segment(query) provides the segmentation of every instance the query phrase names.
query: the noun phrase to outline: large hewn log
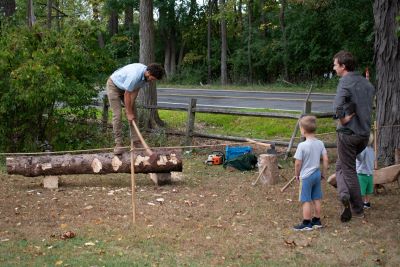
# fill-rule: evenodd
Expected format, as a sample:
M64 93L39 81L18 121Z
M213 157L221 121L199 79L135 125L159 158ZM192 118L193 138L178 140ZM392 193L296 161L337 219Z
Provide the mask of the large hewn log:
M385 184L395 182L395 181L400 179L400 164L396 165L394 165L383 168L376 170L374 170L373 181L374 185L379 184ZM327 182L332 185L336 187L336 174L332 174L328 179Z
M117 156L112 153L84 154L49 155L31 156L21 156L7 157L6 162L7 170L8 174L17 174L30 177L54 175L87 174L129 173L130 173L130 152L126 152L121 155ZM144 152L138 151L135 152L135 165L134 169L135 173L157 173L182 172L182 162L180 150L160 150L153 150L157 156L157 162L149 163L149 158Z

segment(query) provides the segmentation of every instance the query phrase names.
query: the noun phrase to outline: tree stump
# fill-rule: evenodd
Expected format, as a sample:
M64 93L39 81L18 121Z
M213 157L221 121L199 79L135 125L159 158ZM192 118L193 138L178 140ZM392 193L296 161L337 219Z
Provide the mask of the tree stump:
M279 182L279 173L277 157L275 154L261 154L260 156L259 154L258 166L260 174L263 170L263 172L260 178L262 184L265 185L273 185ZM267 167L264 169L265 165Z

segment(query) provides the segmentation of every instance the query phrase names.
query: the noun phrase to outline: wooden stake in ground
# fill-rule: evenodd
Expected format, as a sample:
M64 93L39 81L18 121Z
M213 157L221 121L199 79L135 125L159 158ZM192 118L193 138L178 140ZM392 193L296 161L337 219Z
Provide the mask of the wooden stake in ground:
M135 181L134 164L135 160L134 159L134 151L133 134L133 130L131 125L129 125L130 131L130 136L131 142L130 149L131 169L131 192L132 212L132 221L134 225L136 222L136 205L135 198L136 200L135 187ZM132 124L135 125L134 121Z
M378 168L378 161L377 144L377 133L378 135L377 123L375 119L374 124L374 169L377 170Z

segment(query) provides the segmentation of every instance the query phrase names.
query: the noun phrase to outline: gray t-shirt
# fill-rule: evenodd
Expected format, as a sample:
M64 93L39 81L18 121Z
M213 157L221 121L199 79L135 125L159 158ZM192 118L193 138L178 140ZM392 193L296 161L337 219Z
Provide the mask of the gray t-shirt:
M337 130L341 131L343 127L352 130L356 135L365 136L369 136L371 125L371 119L373 100L375 93L375 89L369 81L359 74L355 72L350 72L341 78L340 78L334 102L334 112L338 107L342 107L347 102L353 102L356 106L355 116L345 125L338 124Z
M302 164L300 174L301 179L304 179L308 177L318 169L320 168L320 161L321 157L327 153L325 148L323 142L317 139L307 139L306 141L299 143L294 158L302 161Z
M357 155L356 160L356 167L357 173L362 174L369 175L373 175L374 161L374 151L372 147L371 146L367 146L361 153Z

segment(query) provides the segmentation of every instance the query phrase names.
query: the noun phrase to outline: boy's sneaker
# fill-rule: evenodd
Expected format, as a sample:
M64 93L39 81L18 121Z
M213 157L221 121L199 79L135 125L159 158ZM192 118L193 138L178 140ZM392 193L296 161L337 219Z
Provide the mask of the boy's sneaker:
M364 209L368 209L371 208L371 204L368 202L364 202L364 206L363 204Z
M312 227L316 229L317 228L321 228L323 227L321 222L320 218L313 217L311 221L311 223Z
M313 227L310 221L306 222L306 224L303 220L303 222L299 224L294 226L293 229L296 231L309 231L313 230Z
M341 214L341 216L340 218L342 222L346 222L350 221L352 217L352 213L350 207L350 203L349 198L348 196L344 196L341 200L342 204L343 204L344 208Z

